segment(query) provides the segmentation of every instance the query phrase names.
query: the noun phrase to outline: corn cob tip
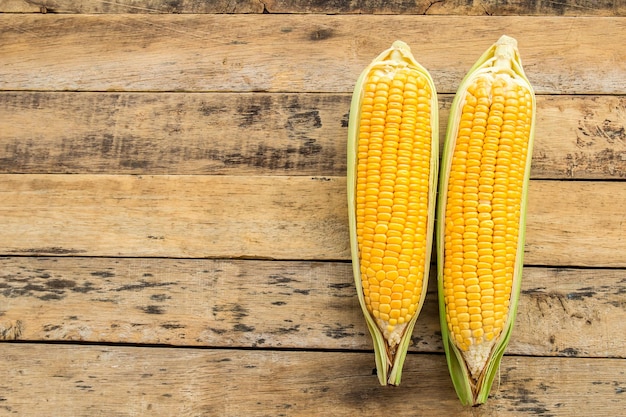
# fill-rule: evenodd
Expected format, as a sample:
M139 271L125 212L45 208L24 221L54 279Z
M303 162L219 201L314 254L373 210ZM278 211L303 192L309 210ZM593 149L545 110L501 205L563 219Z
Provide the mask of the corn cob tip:
M396 49L398 50L405 51L408 53L412 52L411 51L409 45L404 42L400 40L395 40L392 45L392 49Z
M507 35L502 35L498 40L496 43L496 46L506 46L511 47L515 49L517 49L517 40L514 38Z
M498 72L508 72L512 75L512 68L513 64L516 60L519 61L519 54L516 39L505 35L503 35L495 44L493 53L495 61L493 65L495 70Z

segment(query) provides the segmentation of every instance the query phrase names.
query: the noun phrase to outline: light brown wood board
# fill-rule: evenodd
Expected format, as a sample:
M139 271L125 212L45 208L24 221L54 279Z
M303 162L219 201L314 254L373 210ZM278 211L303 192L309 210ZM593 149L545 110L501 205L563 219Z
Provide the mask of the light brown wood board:
M505 357L490 402L478 408L462 407L455 397L442 355L424 354L408 355L403 386L382 388L372 374L372 359L370 353L352 352L331 352L211 350L136 347L90 346L77 350L72 346L18 345L0 344L0 353L6 360L0 362L0 371L5 377L0 382L3 400L0 406L4 415L36 416L55 415L51 410L62 410L64 415L81 416L136 416L140 415L187 416L297 416L325 415L342 416L367 415L492 417L499 416L535 416L610 415L623 406L626 376L622 360L610 359Z
M0 151L0 171L4 173L189 174L343 176L346 171L346 141L350 94L275 93L96 93L56 92L0 92L0 130L4 139ZM626 126L626 97L605 95L597 96L543 95L538 97L537 127L531 175L533 179L622 179L626 177L626 142L623 137ZM440 133L443 141L452 95L440 95Z
M541 94L622 94L626 85L623 74L626 70L626 51L623 47L626 36L626 20L618 17L533 17L507 16L477 17L455 16L303 15L155 15L148 19L143 15L64 15L0 14L0 56L4 57L0 71L0 90L138 91L241 92L351 92L358 75L369 62L399 38L412 46L418 61L430 71L439 93L454 93L461 79L482 53L504 34L517 38L525 68L536 91Z
M390 2L382 0L324 2L307 0L275 0L255 1L251 0L227 1L223 0L203 1L144 0L128 2L109 2L94 0L88 0L77 2L66 0L41 0L37 1L13 0L0 0L0 12L39 13L135 13L139 14L158 13L322 13L341 14L345 13L406 14L422 14L435 15L442 14L465 15L531 15L620 16L626 15L626 7L618 1L603 0L597 1L584 0L542 1L528 1L504 2L496 0L484 0L473 2L458 0L435 1L427 0L406 0Z
M2 211L4 226L0 241L0 253L7 255L62 255L142 257L212 258L255 258L285 260L349 260L348 220L345 177L273 176L171 176L0 174L0 193L4 200ZM625 267L626 214L613 208L626 206L626 195L620 182L555 181L538 180L530 182L525 263L539 265L601 267Z
M292 261L278 262L240 260L221 260L70 258L9 257L0 260L0 339L28 341L158 344L185 346L319 349L324 350L371 350L372 344L358 305L349 263ZM512 342L507 352L518 355L547 356L625 357L622 323L626 320L626 271L617 270L527 267L524 272L521 300ZM442 353L434 272L426 302L413 335L411 351Z

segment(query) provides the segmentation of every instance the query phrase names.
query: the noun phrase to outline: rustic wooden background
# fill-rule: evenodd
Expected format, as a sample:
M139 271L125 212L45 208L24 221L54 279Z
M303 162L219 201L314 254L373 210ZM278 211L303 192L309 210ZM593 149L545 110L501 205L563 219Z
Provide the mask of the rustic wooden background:
M505 1L417 0L308 1L304 0L176 1L51 1L0 0L0 415L39 416L507 416L618 416L626 409L626 5L620 0ZM358 307L350 270L345 189L347 117L352 86L364 65L398 38L410 44L418 60L431 71L440 94L442 128L457 84L479 55L504 32L518 39L526 70L538 94L538 119L530 189L525 271L517 324L488 404L473 409L459 405L447 372L438 329L434 280L414 334L401 387L383 389L372 374L374 363L371 342Z

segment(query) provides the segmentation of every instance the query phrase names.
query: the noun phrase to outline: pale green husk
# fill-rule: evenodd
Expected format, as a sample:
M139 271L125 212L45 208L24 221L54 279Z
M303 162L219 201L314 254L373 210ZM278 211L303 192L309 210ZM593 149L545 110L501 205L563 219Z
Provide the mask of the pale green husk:
M438 172L438 107L435 87L431 77L425 68L420 65L412 55L408 46L403 41L395 41L391 47L383 52L368 65L361 74L355 86L351 102L348 133L347 156L347 188L351 252L354 278L359 301L369 330L373 340L377 373L381 385L400 385L402 370L410 342L411 335L416 321L423 304L427 289L434 225L437 176ZM427 78L432 92L431 113L431 127L432 135L431 150L429 200L429 211L427 233L427 258L423 281L422 296L417 310L414 316L408 324L394 355L390 353L385 339L365 305L360 272L360 267L356 229L355 197L357 146L361 103L363 96L363 85L367 75L371 69L378 66L384 68L399 66L408 66L417 70Z
M497 372L504 352L510 338L517 309L522 275L524 248L527 199L535 120L535 97L530 83L523 70L515 39L504 35L483 54L466 75L457 91L451 108L442 156L437 214L437 252L439 305L442 337L449 370L454 386L459 398L464 405L478 405L486 402L490 393L492 384ZM443 287L443 257L445 217L447 193L447 186L458 127L457 121L462 109L465 91L477 75L492 71L492 65L495 60L496 49L500 47L510 53L510 65L513 75L528 88L532 95L533 113L523 186L518 244L508 319L503 330L479 379L475 382L471 377L463 357L451 339L447 327Z

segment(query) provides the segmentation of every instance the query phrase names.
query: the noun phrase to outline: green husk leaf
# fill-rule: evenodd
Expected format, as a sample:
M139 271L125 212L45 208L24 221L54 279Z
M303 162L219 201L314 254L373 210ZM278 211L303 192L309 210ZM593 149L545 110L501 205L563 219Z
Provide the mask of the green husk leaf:
M436 91L433 81L426 69L419 64L412 55L408 46L403 41L395 41L391 47L383 52L370 63L363 71L357 80L351 102L348 131L347 156L347 188L351 253L354 279L360 305L373 341L377 374L379 381L381 385L399 385L401 381L402 370L415 323L422 307L427 290L429 271L429 262L426 262L421 299L415 314L407 325L399 343L394 349L390 349L385 338L367 309L365 304L360 271L359 251L356 234L355 192L356 182L357 146L361 104L363 97L363 85L369 72L375 67L387 68L402 65L416 69L428 79L432 94L431 128L432 134L431 149L429 199L429 214L427 232L427 260L430 260L431 254L434 225L437 176L438 172L438 150L439 146L438 131L438 109Z
M478 405L486 402L503 355L510 338L516 314L521 284L524 248L527 199L535 120L535 97L529 81L524 72L515 39L504 35L483 54L467 73L459 87L452 104L442 155L437 213L437 232L438 284L440 318L443 344L452 381L460 401L465 405ZM494 67L499 65L498 60L510 63L510 73L528 88L532 95L533 113L523 185L518 243L508 318L504 329L492 350L490 357L479 378L475 381L471 376L463 356L451 339L446 321L443 282L445 212L447 197L447 182L449 178L452 157L456 143L458 117L462 109L465 90L478 75L494 71Z

